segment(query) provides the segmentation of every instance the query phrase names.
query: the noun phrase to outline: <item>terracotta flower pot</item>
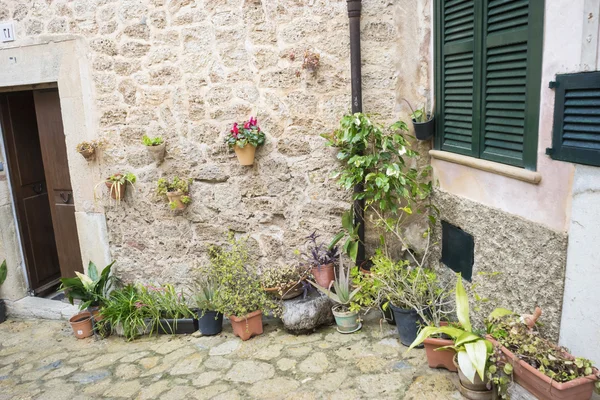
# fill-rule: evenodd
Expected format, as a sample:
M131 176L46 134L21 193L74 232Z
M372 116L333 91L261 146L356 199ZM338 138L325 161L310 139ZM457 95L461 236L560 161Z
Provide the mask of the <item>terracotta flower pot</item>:
M593 374L585 377L581 377L568 382L560 383L553 380L549 377L516 356L508 349L501 345L494 339L489 336L487 338L496 346L500 346L501 350L513 366L513 378L515 382L519 384L540 399L563 400L587 400L591 398L597 377L598 370L594 368ZM574 357L568 353L568 357Z
M94 147L90 147L80 151L79 152L86 160L87 161L91 161L95 159L95 149Z
M127 183L120 185L114 185L114 189L113 186L113 182L109 181L105 182L105 183L107 187L112 198L116 200L123 200L125 196L126 191Z
M259 310L256 311L241 317L233 316L229 316L232 326L234 334L239 337L244 341L249 339L254 336L259 335L263 333L262 312Z
M158 164L162 163L164 159L165 155L166 143L163 142L162 144L155 146L146 146L149 154L154 161Z
M175 209L182 210L186 208L188 206L184 203L183 203L182 199L186 194L180 191L175 191L177 192L167 192L167 196L169 200L170 203L174 203L175 205Z
M329 288L330 283L334 281L335 279L334 265L332 262L331 264L323 265L316 267L312 267L311 272L314 277L317 284L325 288Z
M255 156L256 147L249 144L247 144L242 148L235 145L234 150L238 159L239 163L244 166L248 166L253 165Z
M69 321L76 337L79 339L87 338L93 334L92 321L92 316L90 312L85 311L77 314L71 317Z
M283 300L287 300L295 298L301 295L304 291L303 287L303 283L304 279L302 281L287 285L281 289L277 287L268 288L264 288L265 291Z
M428 362L429 368L444 368L452 372L457 372L457 369L453 362L453 358L456 353L452 349L436 350L445 346L451 346L454 344L453 340L436 338L428 338L424 340L424 345Z

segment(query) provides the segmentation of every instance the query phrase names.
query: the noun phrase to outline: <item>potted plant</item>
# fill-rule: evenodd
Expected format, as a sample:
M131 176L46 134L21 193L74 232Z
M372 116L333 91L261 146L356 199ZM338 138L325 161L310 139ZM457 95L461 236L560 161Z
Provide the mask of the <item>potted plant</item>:
M505 376L503 380L498 377L500 373L509 375L513 372L509 364L508 366L495 358L494 347L490 341L475 333L470 322L468 298L459 273L457 280L455 292L456 310L459 326L426 326L420 331L418 336L410 346L409 350L419 345L426 339L439 334L445 334L452 338L453 344L447 348L454 350L455 354L453 360L458 370L460 383L459 389L464 396L470 399L477 400L484 398L492 399L492 383L500 386L498 390L499 394L506 396L508 380ZM492 314L502 311L495 310Z
M96 151L103 145L103 140L94 140L89 142L85 141L77 144L76 148L77 152L81 154L88 162L94 160L96 155Z
M195 299L198 310L198 323L200 332L204 335L210 336L219 334L222 330L223 320L223 314L217 310L216 302L218 293L218 289L215 283L214 278L210 277L204 277L202 281L198 283L195 292Z
M189 194L189 186L193 181L193 179L181 179L176 175L171 182L161 177L157 183L157 193L160 195L166 195L169 201L169 206L171 210L184 210L191 201Z
M134 174L130 173L117 173L110 176L106 179L97 184L94 190L94 198L97 199L96 192L97 187L103 184L105 184L109 191L110 196L118 203L124 198L126 192L127 184L134 186L137 178Z
M233 148L240 164L246 166L253 165L254 161L256 148L265 144L265 134L263 133L258 125L257 118L251 117L249 121L245 121L241 128L236 122L225 139L225 143L231 148Z
M345 334L356 332L361 329L362 325L358 314L360 307L357 303L353 301L355 296L362 289L359 287L353 288L349 269L344 268L341 256L339 262L337 279L333 282L334 294L331 290L331 285L326 288L316 283L308 281L337 304L331 308L336 322L338 332Z
M244 341L263 333L262 313L267 310L278 316L280 309L280 304L271 299L269 295L262 289L260 279L256 270L251 266L245 239L236 240L234 236L230 233L227 246L210 248L211 266L216 280L216 284L219 289L218 303L216 308L230 319L234 333Z
M0 266L0 288L5 281L7 277L7 267L6 260L4 260ZM5 303L3 299L0 299L0 323L3 323L6 319L6 307Z
M70 322L76 337L81 338L87 337L92 335L100 318L99 310L105 305L108 293L118 282L117 278L111 274L111 269L115 261L106 266L99 275L96 265L90 260L87 275L76 271L76 277L70 278L61 278L61 285L58 290L64 292L70 303L73 305L75 300L80 300L79 306L80 312L71 318ZM101 333L107 333L102 330Z
M404 99L408 105L412 112L410 116L412 120L415 133L415 137L419 140L428 140L434 136L435 130L435 121L433 116L429 113L425 111L425 105L421 108L415 110L412 106L408 101L409 100Z
M148 152L152 159L158 164L162 163L164 159L165 155L165 151L166 145L163 139L159 136L154 138L151 138L145 134L142 139L142 143L146 146Z
M594 389L600 394L600 374L598 369L594 368L590 360L574 357L564 348L540 336L536 326L536 321L542 310L538 308L533 315L518 315L508 311L491 315L487 319L486 324L490 340L499 347L502 356L511 364L515 381L537 397L542 399L565 400L590 400Z
M338 248L335 244L328 247L323 243L316 243L319 236L315 231L305 239L309 239L306 244L307 252L301 254L311 267L311 272L317 284L328 289L335 279L335 275L334 266L336 261L339 257Z
M306 279L309 273L309 267L305 266L292 266L286 265L266 269L262 271L261 277L262 285L265 291L273 295L282 300L287 300L295 298L306 292Z
M145 309L149 315L146 322L151 334L155 332L159 334L190 334L198 331L198 321L196 318L196 314L189 306L183 291L177 291L173 285L169 284L165 284L160 286L150 285L143 285L138 288L140 300L143 309Z
M126 338L128 341L132 340L148 331L148 320L152 315L148 306L142 302L140 292L136 286L130 284L122 288L114 290L111 292L100 312L101 319L98 323L102 329L108 330Z

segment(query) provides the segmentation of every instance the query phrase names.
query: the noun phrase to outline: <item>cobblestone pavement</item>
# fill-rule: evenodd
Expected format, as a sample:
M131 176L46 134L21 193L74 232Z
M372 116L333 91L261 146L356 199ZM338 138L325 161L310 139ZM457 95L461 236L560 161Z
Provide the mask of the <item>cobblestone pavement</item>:
M267 321L264 334L244 342L233 336L230 325L226 324L222 334L212 337L203 337L198 333L186 336L163 336L146 337L130 342L116 336L97 341L93 338L76 340L67 322L40 320L9 320L0 325L0 399L84 399L107 398L158 399L387 399L463 399L455 387L456 375L444 370L434 370L427 367L424 350L414 350L404 355L406 348L400 344L394 327L374 321L367 322L361 331L350 335L338 334L333 327L326 327L310 335L296 336L286 333L277 321Z

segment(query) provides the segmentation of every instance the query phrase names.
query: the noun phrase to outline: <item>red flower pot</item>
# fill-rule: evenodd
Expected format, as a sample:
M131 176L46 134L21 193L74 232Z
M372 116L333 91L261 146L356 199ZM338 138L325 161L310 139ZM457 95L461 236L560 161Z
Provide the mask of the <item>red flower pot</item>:
M244 341L249 339L254 336L259 335L263 333L262 312L259 310L256 311L241 317L229 316L232 326L234 334L239 337Z

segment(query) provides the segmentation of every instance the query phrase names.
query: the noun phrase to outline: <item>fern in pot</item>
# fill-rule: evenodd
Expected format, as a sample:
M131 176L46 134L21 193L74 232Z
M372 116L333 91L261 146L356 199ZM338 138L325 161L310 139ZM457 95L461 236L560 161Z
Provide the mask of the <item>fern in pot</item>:
M360 307L357 303L353 301L362 288L353 288L351 276L349 269L344 267L342 257L340 257L337 276L335 281L331 283L329 287L326 288L316 283L310 281L310 283L336 303L332 308L336 323L338 332L345 334L355 332L361 329L362 325L359 316ZM336 293L331 291L332 286Z

